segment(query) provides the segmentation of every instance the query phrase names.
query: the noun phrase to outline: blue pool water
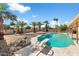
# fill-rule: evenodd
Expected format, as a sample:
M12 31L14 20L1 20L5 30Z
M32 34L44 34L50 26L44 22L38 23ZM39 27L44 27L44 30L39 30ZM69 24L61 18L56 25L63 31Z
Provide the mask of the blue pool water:
M47 46L56 47L67 47L73 44L73 41L71 37L70 39L70 36L66 34L55 34L51 33L53 34L47 34L41 35L38 39L39 43L40 42L45 39L48 38L49 39L47 43L46 41L46 43Z

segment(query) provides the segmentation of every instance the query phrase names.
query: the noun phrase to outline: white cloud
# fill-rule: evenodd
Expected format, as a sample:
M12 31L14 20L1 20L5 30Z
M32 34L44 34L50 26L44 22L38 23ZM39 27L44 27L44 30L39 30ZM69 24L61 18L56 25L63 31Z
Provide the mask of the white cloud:
M14 11L18 11L22 13L26 12L32 9L31 8L31 7L20 5L22 4L12 3L14 4L10 3L7 5L9 5L9 9Z

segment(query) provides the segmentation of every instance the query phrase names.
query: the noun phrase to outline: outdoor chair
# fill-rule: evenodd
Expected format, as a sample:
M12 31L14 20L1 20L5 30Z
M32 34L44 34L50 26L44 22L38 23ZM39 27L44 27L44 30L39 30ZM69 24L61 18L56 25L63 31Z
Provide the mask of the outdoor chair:
M33 40L31 40L31 43L32 47L33 47L38 50L42 50L40 49L45 46L43 45L50 39L47 39L47 38L40 42L37 42L37 38L33 38Z
M54 51L50 49L53 48L49 46L45 46L36 56L37 56L41 53L46 54L44 55L52 56L54 53ZM51 54L48 53L51 51Z

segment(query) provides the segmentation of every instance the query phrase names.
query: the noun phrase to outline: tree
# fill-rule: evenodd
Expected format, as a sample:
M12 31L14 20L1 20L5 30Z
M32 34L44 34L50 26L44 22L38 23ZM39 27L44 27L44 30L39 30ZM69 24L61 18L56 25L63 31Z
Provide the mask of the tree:
M58 28L58 19L56 18L52 19L56 22L55 27L56 28Z
M13 26L16 24L13 22L11 22L10 25Z
M31 26L27 25L25 28L25 31L29 32L31 30Z
M44 21L45 25L46 32L48 32L48 29L49 25L48 27L49 22L48 21Z
M10 27L10 26L6 24L3 24L4 30L4 34Z
M37 23L36 22L32 22L33 30L34 34L36 31L36 27Z
M65 25L60 25L59 29L60 27L60 31L65 31L67 29L67 25L63 24Z
M23 29L25 25L26 25L28 24L22 21L19 21L19 25L21 26L21 33L23 33Z
M31 27L29 26L27 26L26 29L31 29Z
M10 26L6 24L2 24L4 25L4 30L8 30L10 27Z
M26 25L28 24L23 21L17 21L17 24L16 22L15 27L19 30L20 28L20 33L23 33L23 29L25 25Z
M41 27L42 23L40 22L37 23L37 24L39 28L39 31L41 31Z
M1 40L4 39L3 34L3 23L5 19L8 20L10 20L15 21L17 17L13 14L11 14L8 10L8 6L5 4L0 4L0 38Z
M19 25L17 21L14 26L16 28L17 32L15 33L19 33L19 28L20 30Z

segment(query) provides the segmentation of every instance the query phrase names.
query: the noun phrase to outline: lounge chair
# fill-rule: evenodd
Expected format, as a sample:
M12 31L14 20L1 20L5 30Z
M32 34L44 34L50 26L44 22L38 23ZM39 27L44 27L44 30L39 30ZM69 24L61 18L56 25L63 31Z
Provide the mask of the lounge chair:
M38 43L36 38L32 40L31 41L32 48L33 46L36 50L37 47L38 51L39 49L40 51L43 46L49 39L47 39L47 38L40 42L39 41Z
M41 53L46 54L44 55L52 56L54 54L53 50L50 49L53 48L49 46L45 46L36 56L37 56ZM53 53L49 54L50 50L52 52Z

